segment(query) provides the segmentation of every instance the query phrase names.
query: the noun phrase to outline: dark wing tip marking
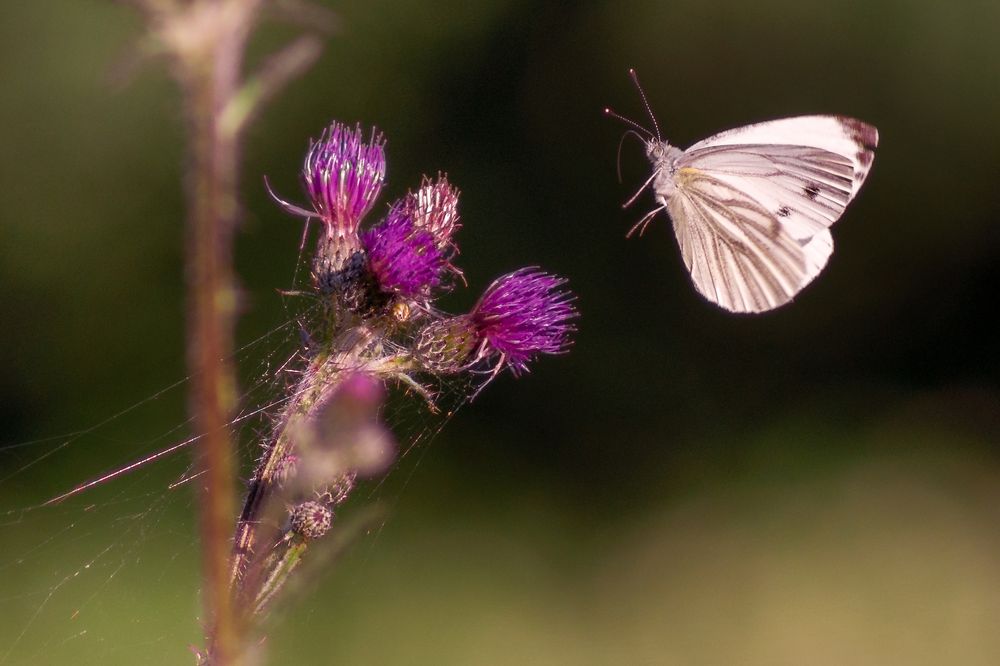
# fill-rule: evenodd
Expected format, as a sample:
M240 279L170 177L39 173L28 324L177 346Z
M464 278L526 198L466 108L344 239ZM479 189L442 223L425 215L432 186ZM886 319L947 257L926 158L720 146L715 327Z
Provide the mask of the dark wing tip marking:
M866 151L872 152L877 148L879 137L877 129L873 126L854 118L840 116L836 116L837 120L847 131L853 140Z
M874 158L874 152L878 144L879 136L878 131L875 127L857 119L843 116L834 116L854 143L857 148L854 158L859 167L854 179L856 184L863 182L872 165Z

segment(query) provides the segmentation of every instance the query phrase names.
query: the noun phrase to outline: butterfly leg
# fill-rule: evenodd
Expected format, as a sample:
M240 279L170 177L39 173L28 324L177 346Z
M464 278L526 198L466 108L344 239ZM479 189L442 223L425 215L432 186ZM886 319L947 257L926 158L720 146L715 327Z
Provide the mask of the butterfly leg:
M648 225L657 214L666 208L665 204L652 210L648 213L627 232L626 238L630 238L638 229L641 237Z
M625 209L632 205L644 190L651 185L660 172L657 168L646 182L636 191L634 195L627 200L621 207Z

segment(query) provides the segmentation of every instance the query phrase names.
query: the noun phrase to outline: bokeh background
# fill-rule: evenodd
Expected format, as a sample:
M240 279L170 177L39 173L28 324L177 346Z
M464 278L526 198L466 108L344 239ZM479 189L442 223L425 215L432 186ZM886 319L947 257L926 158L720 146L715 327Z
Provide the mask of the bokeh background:
M389 136L387 201L441 169L462 189L461 264L471 285L447 298L453 309L466 309L493 276L534 263L570 277L582 314L572 354L540 360L529 377L499 379L368 495L386 514L268 634L273 664L995 664L1000 662L1000 356L997 309L1000 280L1000 3L970 0L764 0L580 2L359 0L331 3L341 22L319 63L270 105L249 134L242 171L246 216L237 249L245 298L240 344L280 329L240 355L246 404L259 400L294 335L277 289L291 287L301 227L267 200L262 175L290 198L300 199L297 172L308 140L332 119L378 125ZM6 3L0 22L0 313L0 664L191 664L188 644L198 643L198 554L190 483L168 490L188 464L187 453L156 463L51 509L31 508L64 489L185 437L183 275L183 126L177 92L161 63L146 64L123 86L118 78L143 27L129 7L95 0ZM652 198L625 212L619 206L649 174L639 143L625 142L619 184L615 153L624 127L600 114L605 105L646 122L627 68L637 67L665 135L682 147L719 130L773 117L821 112L855 115L878 126L882 137L873 171L861 195L834 230L836 250L827 269L791 306L757 318L732 316L699 299L684 271L669 223L660 218L642 238L623 238ZM269 23L254 44L255 59L296 33L292 27ZM421 417L400 419L401 439L420 434ZM243 464L249 468L254 449L246 428Z

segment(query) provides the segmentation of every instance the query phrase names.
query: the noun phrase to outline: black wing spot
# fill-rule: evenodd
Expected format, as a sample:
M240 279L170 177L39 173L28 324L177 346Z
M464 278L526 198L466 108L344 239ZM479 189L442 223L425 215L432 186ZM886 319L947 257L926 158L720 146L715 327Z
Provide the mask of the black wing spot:
M805 186L803 191L807 197L811 200L815 200L818 196L820 192L820 186L814 183L810 183Z
M781 206L776 212L779 217L786 217L790 216L791 212L790 208L786 206Z

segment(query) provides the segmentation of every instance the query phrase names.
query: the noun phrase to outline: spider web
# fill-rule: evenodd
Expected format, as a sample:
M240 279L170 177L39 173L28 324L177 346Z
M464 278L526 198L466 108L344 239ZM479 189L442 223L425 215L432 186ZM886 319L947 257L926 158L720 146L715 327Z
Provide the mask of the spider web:
M189 377L185 378L86 428L61 436L0 446L0 578L0 601L5 621L0 626L0 664L45 663L173 663L190 658L186 645L200 643L198 615L198 549L190 451L197 440L188 418L163 429L153 436L134 436L158 421L162 402L182 404ZM294 321L287 321L239 350L236 362L256 361L259 367L254 380L248 383L241 397L239 412L230 424L243 449L255 446L256 433L281 401L274 390L279 371L299 336ZM69 496L63 482L47 478L49 470L69 468L79 484L122 471ZM109 451L127 450L130 457L106 469Z
M59 436L0 445L0 603L5 621L0 624L0 664L74 663L78 664L141 663L193 663L191 646L203 645L199 597L200 564L191 451L198 438L188 417L162 427L162 403L182 404L191 377L185 377L85 428ZM302 344L299 322L315 314L286 298L287 320L241 348L233 359L238 366L257 368L243 387L238 412L229 425L240 450L244 480L258 458L273 419L287 398ZM345 510L376 504L388 505L388 510L378 512L366 532L372 549L427 449L426 444L440 432L471 392L467 380L453 380L432 385L440 411L432 415L424 399L405 388L392 388L378 416L393 432L398 443L397 459L386 476L362 483ZM71 469L74 482L65 486L64 472L51 479L50 469ZM126 452L123 457L109 458L108 450Z

